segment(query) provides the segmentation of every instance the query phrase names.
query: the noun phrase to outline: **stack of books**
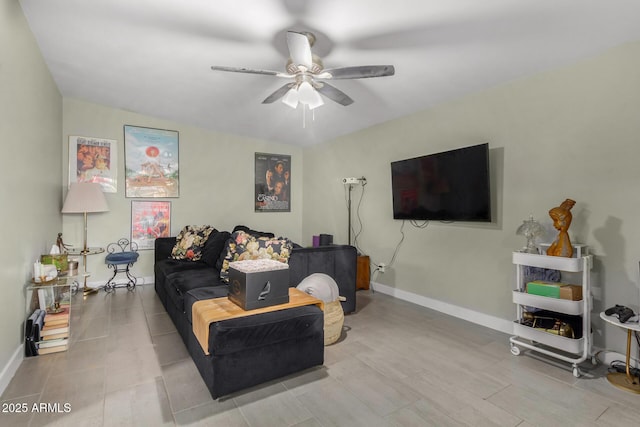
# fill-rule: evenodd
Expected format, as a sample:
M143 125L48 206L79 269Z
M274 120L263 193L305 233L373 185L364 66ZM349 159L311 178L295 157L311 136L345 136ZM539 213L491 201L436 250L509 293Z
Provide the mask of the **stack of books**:
M64 351L68 349L70 310L70 304L61 304L59 309L54 312L48 310L44 318L44 325L40 331L40 340L37 344L39 355Z

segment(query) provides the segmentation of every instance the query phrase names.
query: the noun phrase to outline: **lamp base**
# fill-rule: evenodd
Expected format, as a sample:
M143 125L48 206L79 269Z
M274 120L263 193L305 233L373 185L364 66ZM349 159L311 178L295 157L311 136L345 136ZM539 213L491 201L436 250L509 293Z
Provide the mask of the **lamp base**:
M85 296L94 294L99 292L100 290L100 288L90 288L85 286L83 289L83 295Z

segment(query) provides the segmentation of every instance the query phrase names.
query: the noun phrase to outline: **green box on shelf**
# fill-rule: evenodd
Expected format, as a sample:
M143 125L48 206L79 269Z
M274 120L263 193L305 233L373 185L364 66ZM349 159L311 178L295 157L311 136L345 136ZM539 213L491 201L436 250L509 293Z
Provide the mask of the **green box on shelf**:
M534 282L529 282L526 287L526 291L530 294L548 297L555 298L560 298L560 287L558 284L554 284Z
M44 264L55 265L57 270L63 272L68 271L68 254L45 254L41 255L41 263Z
M547 281L535 280L537 281L528 282L526 286L526 293L553 298L577 301L582 300L582 287L577 285L572 285L564 283L546 282Z

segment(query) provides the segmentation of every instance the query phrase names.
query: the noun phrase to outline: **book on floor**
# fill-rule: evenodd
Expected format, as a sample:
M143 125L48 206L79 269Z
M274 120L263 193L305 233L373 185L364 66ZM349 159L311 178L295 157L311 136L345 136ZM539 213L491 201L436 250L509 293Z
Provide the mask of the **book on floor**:
M65 339L65 343L60 345L50 347L40 348L38 350L38 354L41 355L60 352L65 351L68 349L68 343Z
M68 332L64 332L53 334L42 336L40 337L41 341L39 342L46 341L55 340L69 337L69 332L67 331Z
M63 333L67 333L69 332L69 328L68 324L66 325L57 325L53 324L55 325L48 325L50 326L44 325L44 326L40 332L40 337L46 337L52 335Z
M47 313L44 318L44 322L45 326L52 326L56 325L63 326L68 325L69 321L70 314L70 310L69 306L60 306L60 312L56 313Z
M54 339L46 341L40 341L38 344L38 348L41 349L50 347L54 347L58 346L65 345L68 343L68 339L64 338L60 338L62 339Z

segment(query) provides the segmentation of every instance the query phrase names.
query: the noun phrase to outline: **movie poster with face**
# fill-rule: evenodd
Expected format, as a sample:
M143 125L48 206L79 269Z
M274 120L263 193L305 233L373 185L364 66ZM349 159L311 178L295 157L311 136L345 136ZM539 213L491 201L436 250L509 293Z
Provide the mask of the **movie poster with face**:
M291 192L291 156L287 155L260 153L255 153L255 192L254 203L256 212L290 212L291 208L290 202Z
M91 182L100 184L103 192L109 192L113 193L117 192L117 141L113 140L92 137L76 136L69 136L69 184L77 182L80 183Z
M125 196L136 198L156 198L179 197L179 136L177 131L141 127L125 125L124 130L125 154Z

